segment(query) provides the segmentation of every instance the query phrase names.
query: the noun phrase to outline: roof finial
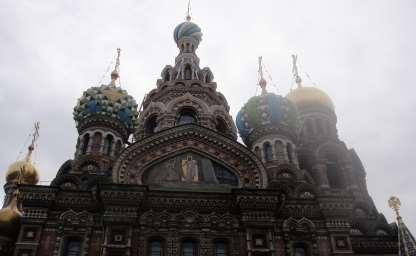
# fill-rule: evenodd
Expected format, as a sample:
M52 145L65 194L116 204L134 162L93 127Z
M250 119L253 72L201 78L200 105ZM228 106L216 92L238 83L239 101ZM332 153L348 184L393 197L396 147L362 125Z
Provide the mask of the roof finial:
M292 71L295 81L298 86L298 88L302 87L302 80L299 74L297 64L297 55L293 54L292 55L292 62L293 64Z
M34 124L34 131L32 135L32 139L31 143L28 148L28 152L25 159L28 163L31 159L31 157L33 150L34 152L35 147L35 143L37 140L39 136L39 127L40 129L39 123L40 125L39 121L36 121Z
M187 14L186 19L188 21L192 20L191 19L190 12L190 0L188 0Z
M260 79L259 80L259 84L262 90L261 94L263 95L267 93L266 87L267 85L267 83L263 76L262 58L262 56L259 56L258 61L259 65L259 69L258 71Z
M119 71L120 61L120 57L121 49L119 48L117 48L117 54L115 67L113 71L111 73L111 85L115 86L116 85L115 83L116 81L119 77Z
M388 201L388 204L390 208L391 208L395 211L396 215L397 218L401 218L399 212L401 205L401 203L398 197L392 196L391 196Z

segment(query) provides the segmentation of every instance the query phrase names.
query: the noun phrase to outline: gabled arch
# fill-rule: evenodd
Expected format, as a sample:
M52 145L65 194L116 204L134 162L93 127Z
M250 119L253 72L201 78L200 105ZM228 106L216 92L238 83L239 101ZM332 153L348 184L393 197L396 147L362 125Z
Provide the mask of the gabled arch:
M190 150L206 155L222 165L227 166L236 173L242 183L249 182L241 185L263 188L267 187L267 176L266 171L262 163L251 151L241 144L231 139L219 135L215 132L201 126L191 124L186 126L179 126L164 130L156 134L151 138L146 138L131 145L123 151L114 165L113 172L113 179L115 183L136 184L141 184L144 171L153 163L169 156L174 152Z
M167 111L174 113L175 113L182 107L192 107L198 111L196 112L203 113L209 113L209 106L202 100L194 96L188 92L183 95L174 99L167 104L166 107Z

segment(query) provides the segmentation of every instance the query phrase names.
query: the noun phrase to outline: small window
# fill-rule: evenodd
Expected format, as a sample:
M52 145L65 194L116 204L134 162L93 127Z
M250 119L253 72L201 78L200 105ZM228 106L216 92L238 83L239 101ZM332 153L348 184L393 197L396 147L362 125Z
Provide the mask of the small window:
M112 135L107 135L104 142L104 154L108 155L110 156L112 151L113 143L114 140Z
M214 255L217 256L224 256L228 255L227 246L227 244L223 241L216 241L214 245Z
M66 242L64 250L64 256L80 256L81 254L81 240L78 238L71 238L66 241Z
M180 113L179 120L178 118L178 123L179 125L186 124L196 123L196 121L195 112L193 110L189 109L185 108L187 109L183 109Z
M189 240L185 240L182 244L182 251L181 255L184 256L195 256L196 254L196 243L193 241Z
M270 143L269 142L265 142L267 143L264 143L263 147L264 147L265 158L266 162L272 161L273 160L273 156L272 147Z
M191 80L192 78L192 71L190 65L186 65L185 68L184 72L185 78L185 80Z
M145 131L146 135L150 135L155 133L156 132L157 122L157 117L156 115L152 115L146 122L145 127Z
M170 72L166 72L165 75L165 79L164 77L165 81L169 81L170 79Z
M86 154L88 149L90 137L89 134L85 134L87 135L84 135L83 140L82 150L82 154Z
M293 151L292 146L289 142L286 147L287 147L287 155L289 163L293 163Z
M149 256L163 256L163 245L162 241L158 240L151 240L149 244Z
M225 122L222 118L217 118L216 123L216 130L221 133L226 133L227 131L227 126Z

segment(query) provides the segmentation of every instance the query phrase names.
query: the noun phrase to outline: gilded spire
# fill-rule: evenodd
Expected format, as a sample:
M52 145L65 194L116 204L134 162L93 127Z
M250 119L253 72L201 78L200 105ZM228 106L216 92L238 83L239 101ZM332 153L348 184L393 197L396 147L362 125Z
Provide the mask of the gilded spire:
M389 207L393 209L395 212L397 217L398 227L398 235L399 251L398 255L401 256L416 256L416 241L409 229L408 229L399 213L399 212L401 205L400 199L394 196L391 196L388 202Z
M187 12L186 19L188 22L191 20L190 11L190 0L188 0Z
M298 88L302 87L302 80L299 74L297 63L297 55L293 54L292 55L292 71L294 79L298 87Z
M116 81L119 77L119 71L120 61L120 57L121 49L119 48L117 48L117 52L116 63L114 69L111 73L111 82L110 84L114 86L116 85Z
M267 84L266 80L264 78L263 73L262 56L259 56L258 60L259 66L259 71L258 69L259 77L259 84L262 90L261 94L264 95L267 93L267 92L266 88Z

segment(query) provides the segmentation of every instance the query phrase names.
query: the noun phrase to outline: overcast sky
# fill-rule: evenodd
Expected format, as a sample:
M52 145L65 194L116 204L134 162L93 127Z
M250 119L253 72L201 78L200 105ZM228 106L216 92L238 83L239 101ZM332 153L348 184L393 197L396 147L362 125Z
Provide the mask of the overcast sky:
M286 94L293 85L290 54L298 53L305 84L314 84L328 93L335 103L340 138L357 151L366 169L369 192L379 209L390 222L395 221L391 210L386 206L389 195L397 195L402 201L402 214L410 228L416 233L416 179L414 163L416 159L416 100L415 91L416 32L416 1L381 0L315 1L276 1L249 1L193 0L192 5L193 20L201 26L204 36L197 52L201 60L201 67L209 66L213 72L220 91L225 95L230 105L233 117L247 100L256 93L257 57L261 54L267 69L277 87L269 86L269 91ZM61 164L73 156L77 135L72 115L73 108L84 90L91 86L97 86L114 58L116 47L122 48L121 67L121 85L140 103L146 92L153 88L165 64L173 64L178 51L172 37L174 27L185 19L187 0L63 1L3 0L0 6L0 130L3 136L0 147L0 167L5 171L10 163L16 159L23 147L27 147L29 134L36 119L41 123L39 144L35 157L42 181L52 180ZM109 83L108 73L101 82ZM4 175L0 175L0 183L4 185Z

